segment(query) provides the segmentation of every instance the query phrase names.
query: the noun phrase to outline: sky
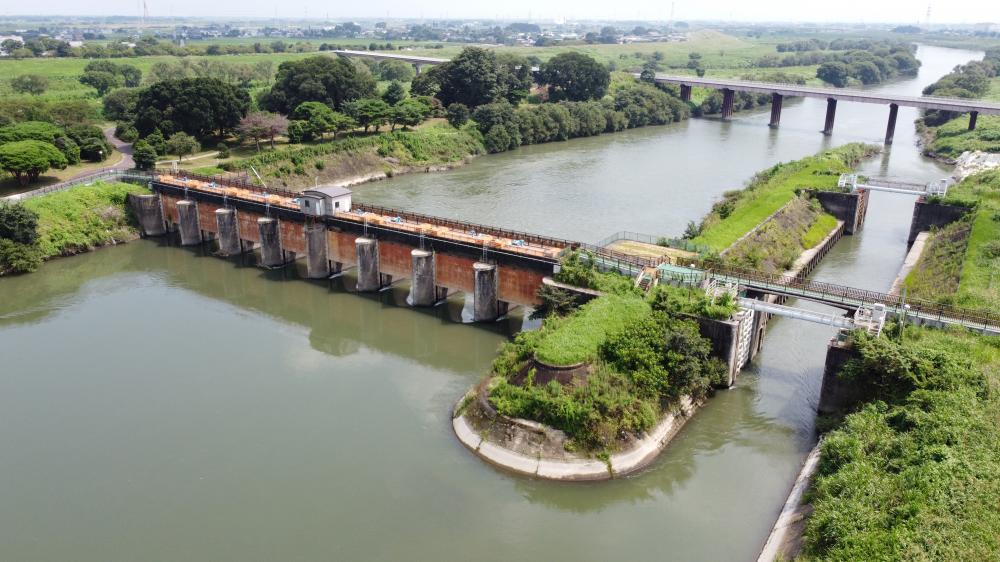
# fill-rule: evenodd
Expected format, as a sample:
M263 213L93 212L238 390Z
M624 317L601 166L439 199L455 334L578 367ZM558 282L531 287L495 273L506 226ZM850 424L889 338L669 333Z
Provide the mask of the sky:
M481 0L367 0L363 3L344 0L286 0L266 2L239 0L146 0L150 16L302 18L326 18L337 21L353 18L447 18L466 19L479 18L528 20L540 22L589 19L668 21L673 4L674 20L773 21L802 22L884 22L925 23L930 5L930 23L959 23L1000 22L1000 0L875 0L838 0L834 2L814 0L630 0L623 2L599 0L503 0L488 2ZM13 0L0 0L0 17L15 15L138 15L142 0L46 0L38 4Z

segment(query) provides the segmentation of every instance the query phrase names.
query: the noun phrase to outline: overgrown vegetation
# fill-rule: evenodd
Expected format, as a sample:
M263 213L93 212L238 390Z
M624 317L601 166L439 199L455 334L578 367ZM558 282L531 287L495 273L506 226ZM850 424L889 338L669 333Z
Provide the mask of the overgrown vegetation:
M958 220L931 233L918 262L906 277L904 281L908 297L938 302L942 304L953 304L959 287L963 263L965 258L971 226L971 220Z
M957 159L963 152L970 151L1000 152L1000 116L984 115L978 118L975 130L969 131L968 126L968 116L959 116L936 127L930 129L930 139L924 150L931 155Z
M806 523L804 547L805 559L844 560L996 560L1000 553L1000 469L1000 430L1000 402L997 397L1000 339L973 335L967 332L923 329L908 327L902 344L885 337L875 339L859 334L854 342L862 358L849 362L840 375L869 383L873 390L873 401L851 414L823 441L818 472L810 495L814 511Z
M824 212L818 202L805 196L798 196L789 201L786 205L749 235L732 245L722 257L725 263L772 273L780 273L792 269L800 255L806 250L813 247L825 238L836 225L836 219Z
M878 146L858 143L852 143L789 163L781 163L755 175L744 189L725 192L722 200L715 203L711 212L703 219L693 242L706 245L717 253L725 249L796 197L796 192L802 188L834 189L839 175L848 172L862 159L878 152Z
M493 366L493 377L488 388L490 401L500 414L539 421L566 432L580 448L608 452L652 426L683 394L700 398L724 378L725 366L710 356L711 347L689 314L728 319L737 307L729 295L711 301L702 290L660 286L648 297L634 287L631 278L617 274L597 271L592 256L576 253L568 256L556 278L560 282L603 291L603 295L582 306L558 291L560 302L568 302L567 306L549 305L548 316L539 330L521 333L503 349ZM566 385L557 382L535 383L534 359L549 365L568 366L586 363L587 376Z
M135 237L137 233L134 219L126 207L126 194L146 192L144 187L123 183L98 183L88 186L82 186L30 199L22 203L0 205L0 274L35 271L46 258L84 252L98 246L125 241Z

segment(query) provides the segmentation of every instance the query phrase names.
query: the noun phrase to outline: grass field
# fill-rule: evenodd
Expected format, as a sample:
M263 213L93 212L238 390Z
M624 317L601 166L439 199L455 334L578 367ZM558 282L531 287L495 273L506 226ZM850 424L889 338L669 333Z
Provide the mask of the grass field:
M537 359L550 365L567 366L595 359L600 345L605 341L608 335L622 329L627 323L650 313L649 305L640 297L633 296L605 295L581 307L576 313L552 323L535 350L535 355Z

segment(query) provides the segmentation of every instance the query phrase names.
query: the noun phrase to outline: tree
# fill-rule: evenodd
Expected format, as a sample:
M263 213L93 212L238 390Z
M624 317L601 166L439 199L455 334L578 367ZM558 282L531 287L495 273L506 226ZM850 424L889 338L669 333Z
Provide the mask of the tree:
M857 78L865 85L879 83L882 79L882 75L879 69L873 62L867 61L859 61L849 65L849 72L851 76Z
M103 114L106 119L114 121L131 121L134 119L136 106L140 90L132 88L120 88L112 91L104 96L102 101L103 107Z
M15 92L24 94L39 95L43 93L47 88L49 84L48 79L43 76L28 74L16 77L11 80L11 87Z
M390 109L389 105L383 100L376 98L366 98L346 103L344 107L345 113L351 117L368 132L369 126L374 127L377 132L380 125L385 124L388 118Z
M290 113L302 103L309 101L317 101L336 109L340 109L345 102L375 95L376 83L368 70L363 70L346 58L334 58L326 56L315 56L295 61L287 61L279 65L275 85L259 99L261 107L275 112Z
M284 115L276 114L269 114L266 123L266 132L270 142L271 148L274 149L275 137L287 133L288 129L289 121Z
M291 115L293 119L306 122L311 130L312 135L321 137L327 132L335 131L334 122L336 113L328 106L320 102L311 101L300 104Z
M407 94L401 83L397 81L392 81L387 88L386 92L382 95L382 99L388 104L394 106L399 102L406 98Z
M358 126L357 122L349 116L338 112L334 112L331 119L332 129L334 133L334 138L336 138L337 133L354 129Z
M393 131L397 125L402 125L405 127L410 127L418 125L427 117L429 110L425 104L413 99L406 99L399 102L392 107L389 116Z
M137 98L135 125L141 135L147 135L157 128L166 134L183 132L196 137L203 137L214 133L223 134L237 126L241 118L246 115L251 105L249 95L246 90L214 78L187 78L179 80L166 80L141 90Z
M198 150L200 146L198 142L194 137L183 132L179 132L170 136L166 143L166 147L167 153L177 155L182 162L184 156L191 154Z
M159 129L155 129L154 131L145 137L145 141L159 154L162 155L166 153L166 140Z
M92 162L99 162L105 160L111 153L113 149L100 127L93 125L80 124L66 127L66 135L74 141L80 148L80 157Z
M605 95L610 81L610 74L607 68L591 57L582 53L572 52L568 52L557 55L542 65L539 74L539 78L541 82L548 84L550 99L556 100L585 101L591 99L599 99Z
M830 84L837 87L843 87L847 85L849 74L848 66L843 63L839 62L825 62L817 70L817 77Z
M38 215L34 212L20 204L14 204L0 203L0 238L7 239L20 244L33 244L37 239L38 235L37 231Z
M64 155L52 144L36 140L24 140L0 145L0 168L6 171L16 178L18 182L22 186L34 181L43 173L51 168L64 169L67 165L67 161Z
M136 168L142 170L146 170L154 168L158 157L156 150L145 140L138 140L133 147L133 158Z
M460 103L453 103L447 107L447 120L453 127L458 128L465 124L470 119L470 112L468 107Z
M414 70L411 65L399 60L384 60L378 63L378 74L382 80L406 82L411 81L414 77Z
M0 128L0 144L10 142L25 140L36 140L51 143L58 137L64 135L64 130L60 127L51 123L42 121L25 121Z
M245 138L250 138L254 140L258 151L260 150L260 140L265 138L270 139L271 148L274 149L274 137L278 135L287 133L289 129L289 123L287 118L281 115L265 112L252 112L242 119L236 130Z
M99 96L103 96L113 88L121 85L120 77L112 73L101 71L89 71L82 74L79 80L80 83L95 88Z
M459 103L472 107L505 99L512 102L516 102L523 98L530 84L530 69L526 59L506 57L501 60L493 51L476 47L467 47L458 56L422 75L427 76L426 81L434 81L438 90L436 95L444 105ZM417 95L432 95L433 88L432 84L422 83L418 85L415 78L412 90Z

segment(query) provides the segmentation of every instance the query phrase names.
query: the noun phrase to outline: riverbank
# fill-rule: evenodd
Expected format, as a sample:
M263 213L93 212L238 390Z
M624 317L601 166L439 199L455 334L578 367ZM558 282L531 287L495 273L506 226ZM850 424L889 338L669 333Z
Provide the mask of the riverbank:
M864 403L838 421L822 442L818 470L809 495L814 510L805 523L803 555L819 559L898 559L985 560L1000 557L1000 522L995 509L1000 499L1000 464L995 453L1000 447L1000 433L996 424L1000 411L996 391L1000 386L1000 339L963 332L909 326L901 336L895 326L879 339L853 333L851 346L857 356L840 370L839 377L863 381L868 393Z
M18 239L0 239L0 275L35 271L44 260L87 252L99 247L126 242L139 236L136 222L126 204L127 195L131 193L148 193L146 187L125 183L98 182L92 185L81 185L62 191L38 196L16 204L34 218L25 223L30 235L26 234Z

